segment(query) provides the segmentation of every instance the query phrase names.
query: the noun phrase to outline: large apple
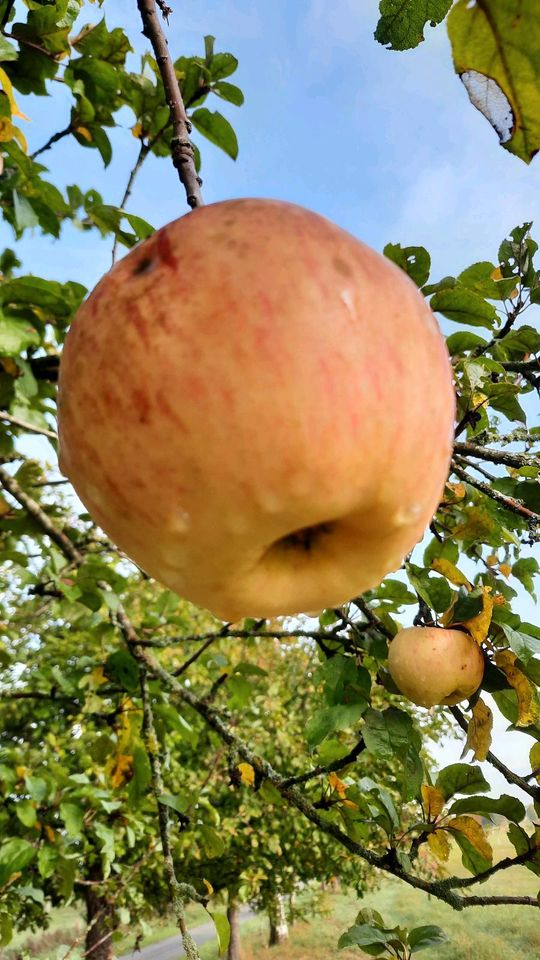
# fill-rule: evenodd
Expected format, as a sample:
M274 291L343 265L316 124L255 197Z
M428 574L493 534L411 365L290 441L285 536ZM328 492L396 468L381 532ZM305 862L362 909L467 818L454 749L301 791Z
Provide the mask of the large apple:
M434 317L413 283L397 267L321 216L289 203L247 198L203 207L164 227L130 253L105 276L80 309L69 332L61 362L59 416L61 466L94 519L137 564L173 590L227 620L295 613L339 604L378 584L419 540L438 503L447 474L452 440L454 398L448 354Z
M438 704L453 705L472 696L481 684L484 671L484 659L478 643L467 633L460 630L431 627L411 627L399 631L390 644L388 662L389 672L397 687L406 698L418 705L428 707Z

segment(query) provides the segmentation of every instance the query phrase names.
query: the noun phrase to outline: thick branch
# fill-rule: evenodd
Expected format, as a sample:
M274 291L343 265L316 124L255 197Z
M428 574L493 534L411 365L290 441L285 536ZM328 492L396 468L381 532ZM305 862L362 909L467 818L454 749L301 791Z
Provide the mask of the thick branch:
M486 756L486 760L505 777L508 782L517 786L532 797L535 801L540 801L540 787L536 787L529 784L527 780L516 774L511 770L489 750ZM467 734L468 728L468 723L458 706L453 706L448 709L462 730Z
M223 630L191 635L168 638L161 640L147 640L142 638L138 640L139 645L146 647L163 648L182 643L202 642L224 638L249 639L256 637L264 637L289 640L295 638L302 638L318 640L339 640L343 638L335 631L283 630L262 629L256 628L251 630L231 628L227 625Z
M143 33L150 40L163 83L167 104L169 108L173 130L173 137L171 141L171 150L173 162L186 192L187 202L191 208L202 206L201 181L196 172L193 148L189 139L191 125L187 116L173 62L169 52L167 40L161 26L155 0L137 0L139 10L143 23Z
M501 364L505 370L525 374L531 372L540 372L540 357L524 361L502 361Z
M540 458L534 455L509 452L491 448L483 447L471 442L456 442L454 445L454 451L464 456L471 457L497 464L507 465L513 467L518 468L526 466L540 466Z

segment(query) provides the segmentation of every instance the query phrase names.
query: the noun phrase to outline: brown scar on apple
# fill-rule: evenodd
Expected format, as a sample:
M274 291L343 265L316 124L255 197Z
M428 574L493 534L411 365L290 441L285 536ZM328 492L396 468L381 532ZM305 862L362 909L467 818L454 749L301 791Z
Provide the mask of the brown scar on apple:
M353 271L348 263L342 259L338 257L333 259L333 265L338 272L345 276L351 276Z
M149 273L156 265L156 262L154 258L145 256L135 264L132 273L133 276L141 275Z

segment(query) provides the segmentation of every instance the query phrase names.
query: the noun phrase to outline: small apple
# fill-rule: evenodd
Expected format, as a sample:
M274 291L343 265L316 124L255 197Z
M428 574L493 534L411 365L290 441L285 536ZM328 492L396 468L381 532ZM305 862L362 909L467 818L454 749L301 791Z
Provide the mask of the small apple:
M81 307L67 337L60 370L59 421L61 466L94 519L135 562L171 589L227 620L290 614L339 604L380 583L421 537L439 502L447 475L453 435L454 397L448 353L432 312L411 280L389 261L319 215L289 203L244 198L203 207L166 226L128 254L103 279Z
M472 696L481 684L484 671L484 659L479 645L469 634L457 629L446 629L434 627L413 627L400 630L389 645L388 668L391 676L401 693L412 702L420 706L430 707L437 704L453 705Z

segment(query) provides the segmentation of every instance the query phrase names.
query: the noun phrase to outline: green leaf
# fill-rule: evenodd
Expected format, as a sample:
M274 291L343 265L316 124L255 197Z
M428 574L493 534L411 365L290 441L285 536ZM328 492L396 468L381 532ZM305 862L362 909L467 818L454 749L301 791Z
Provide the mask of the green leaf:
M433 27L443 21L454 0L423 0L419 4L418 0L380 0L379 7L381 16L375 32L375 38L389 49L401 51L415 47L424 40L424 29L428 23Z
M146 749L143 746L134 748L133 755L133 775L128 788L128 798L130 806L138 806L146 797L148 788L152 778L150 765Z
M217 111L213 113L206 108L199 108L192 113L190 117L194 127L215 145L219 147L233 159L236 159L238 152L238 144L236 135L230 123Z
M512 565L512 575L516 577L535 600L534 578L540 571L539 565L536 559L532 557L524 557Z
M471 619L483 610L483 595L481 590L468 591L464 586L460 586L458 593L458 597L452 612L452 618L455 623L461 623Z
M449 319L455 322L476 326L482 326L492 329L498 318L494 305L489 303L473 291L465 287L458 285L450 289L444 289L434 294L430 302L431 309L442 314Z
M452 592L447 582L443 577L436 574L432 574L428 571L412 563L406 564L406 570L410 583L424 601L436 612L441 613L449 608L452 598Z
M473 794L488 790L489 792L490 786L485 779L479 766L470 766L466 764L456 763L448 766L439 772L435 785L443 794L446 800L457 793L466 794Z
M392 760L396 757L399 761L403 800L413 799L419 792L423 776L423 766L420 758L421 738L410 716L397 708L391 707L383 711L378 711L370 708L367 712L362 729L362 733L368 750L372 755Z
M540 640L533 636L513 629L509 626L503 623L502 629L508 640L511 649L525 665L534 657L540 657Z
M244 101L244 95L240 88L235 85L222 81L220 81L212 85L212 91L220 97L220 98L237 106L243 105Z
M80 838L84 820L84 809L77 804L72 802L64 802L60 804L60 814L64 822L68 836L75 839Z
M168 794L161 794L158 799L159 803L172 809L179 814L183 815L189 804L189 799L186 797L182 798Z
M403 248L400 244L392 244L390 243L385 246L383 251L384 255L402 269L414 282L418 287L422 287L428 281L431 265L431 259L429 253L425 248L417 246L411 246Z
M0 36L0 62L3 62L17 60L18 56L18 51L16 47L3 36Z
M460 848L462 855L462 862L465 868L474 875L483 872L491 866L492 861L483 856L478 850L464 834L457 830L451 830L452 836Z
M540 29L537 0L519 0L519 15L514 3L502 3L498 0L483 0L473 5L467 0L458 0L449 16L447 26L451 43L455 70L463 81L473 105L483 113L495 129L504 148L529 163L540 148Z
M140 674L139 663L126 651L120 650L108 656L104 666L104 673L106 677L129 693L134 693L139 690Z
M203 825L199 829L200 836L206 855L211 859L221 857L226 850L224 841L218 832L211 827Z
M34 805L31 800L21 800L16 802L15 811L18 818L23 825L30 828L33 827L37 820L37 813Z
M347 705L342 704L317 711L307 724L305 731L305 737L310 747L315 747L325 739L330 733L351 728L357 723L367 706L367 701Z
M14 873L18 873L31 863L35 856L36 851L33 845L27 841L19 838L14 837L6 840L0 845L0 886L4 885Z
M6 914L2 914L0 917L0 947L7 946L11 941L13 937L13 920Z
M448 940L446 933L440 927L433 925L426 925L415 928L408 933L408 942L411 949L411 953L415 953L434 945L444 942Z
M24 350L33 345L39 345L41 339L39 333L29 322L18 317L3 314L5 315L0 315L0 353L4 356L16 356Z
M461 799L455 802L450 809L449 813L455 816L467 813L482 815L489 815L494 814L506 817L507 819L516 823L520 823L526 816L525 808L522 802L513 796L503 795L499 798L483 797L469 797Z
M230 929L230 925L226 914L215 911L207 911L211 917L215 926L218 943L218 954L220 955L225 954L229 946L231 930Z
M459 331L447 337L447 346L449 353L453 356L475 348L479 346L485 346L487 341L478 335L468 331Z
M238 65L238 61L231 53L218 53L213 56L210 68L211 71L212 81L216 81L221 80L229 76L236 71Z
M39 225L39 219L34 209L24 195L20 195L15 189L13 192L13 201L15 222L15 226L18 234L20 234L27 228L32 228Z
M338 945L338 949L343 949L353 946L358 946L362 948L380 945L383 949L394 932L394 931L383 929L370 924L363 924L359 925L354 925L339 938Z

